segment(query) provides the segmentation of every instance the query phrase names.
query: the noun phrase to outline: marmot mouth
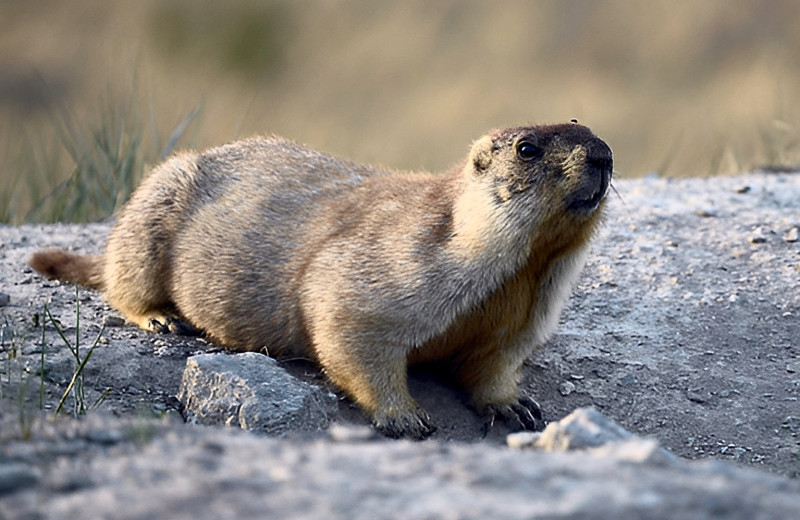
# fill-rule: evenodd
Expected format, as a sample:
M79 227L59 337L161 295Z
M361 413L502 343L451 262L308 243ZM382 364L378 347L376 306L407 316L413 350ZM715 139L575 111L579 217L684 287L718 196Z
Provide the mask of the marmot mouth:
M610 161L601 160L599 161L589 161L587 165L586 180L585 184L575 192L569 207L574 210L584 212L590 212L595 210L600 204L606 195L610 182L612 174L612 167Z

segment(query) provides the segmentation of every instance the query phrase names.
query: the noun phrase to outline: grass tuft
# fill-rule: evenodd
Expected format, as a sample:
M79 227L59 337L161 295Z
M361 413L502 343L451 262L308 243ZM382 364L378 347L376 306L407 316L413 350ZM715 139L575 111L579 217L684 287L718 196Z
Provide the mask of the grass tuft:
M112 215L126 202L141 179L147 164L163 159L174 150L200 112L199 108L194 109L176 125L165 142L161 140L152 108L145 118L135 95L123 101L113 101L111 95L100 100L96 113L81 119L64 106L51 110L53 135L34 135L22 127L13 141L6 142L9 177L0 198L0 223L45 222L86 222L102 220Z
M32 437L35 418L41 416L41 412L46 408L46 392L45 385L47 341L46 334L49 321L74 358L74 367L71 378L60 399L53 415L57 415L62 412L72 396L71 416L78 417L98 407L108 396L113 389L107 388L89 406L86 399L85 374L86 368L105 330L103 325L88 349L83 352L80 341L80 307L79 290L76 285L75 300L76 325L74 340L69 341L59 320L54 317L46 303L41 314L34 314L33 321L35 329L41 327L40 354L38 361L38 400L32 397L32 376L26 375L35 371L21 363L22 345L24 340L4 315L0 325L0 352L6 353L2 368L5 372L0 383L0 399L7 398L16 401L20 438L25 441Z
M800 128L780 119L773 119L769 125L760 127L760 137L764 158L764 164L759 168L768 171L797 171L800 167Z
M100 340L105 329L103 325L86 354L82 358L80 348L80 309L79 290L76 285L75 311L76 315L76 330L74 344L68 340L60 324L52 315L47 304L44 308L46 316L53 325L57 333L73 355L75 362L75 368L71 379L61 398L55 411L56 416L61 411L72 391L74 397L73 416L83 415L91 408L86 406L85 389L85 379L84 370ZM98 405L106 397L102 394L94 406Z

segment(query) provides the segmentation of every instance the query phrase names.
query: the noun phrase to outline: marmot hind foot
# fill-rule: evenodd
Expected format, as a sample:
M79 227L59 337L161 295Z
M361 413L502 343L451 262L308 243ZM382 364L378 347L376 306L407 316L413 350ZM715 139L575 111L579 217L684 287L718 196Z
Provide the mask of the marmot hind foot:
M160 316L156 317L151 317L144 328L149 331L164 334L171 334L183 336L193 336L191 337L201 336L203 332L184 320L180 318L168 316Z

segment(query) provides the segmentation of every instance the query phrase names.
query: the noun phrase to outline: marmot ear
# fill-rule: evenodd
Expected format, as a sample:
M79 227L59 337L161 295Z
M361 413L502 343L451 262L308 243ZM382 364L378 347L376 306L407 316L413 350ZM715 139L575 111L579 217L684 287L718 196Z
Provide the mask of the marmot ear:
M487 170L491 163L493 158L492 150L494 145L493 140L490 136L484 136L473 143L469 157L469 159L474 166L477 173L482 173Z

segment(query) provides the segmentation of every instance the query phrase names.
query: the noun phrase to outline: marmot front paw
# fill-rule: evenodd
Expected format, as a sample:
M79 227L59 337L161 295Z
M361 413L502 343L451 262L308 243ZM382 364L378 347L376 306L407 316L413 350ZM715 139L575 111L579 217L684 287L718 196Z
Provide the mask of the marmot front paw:
M487 419L482 430L485 436L492 427L496 419L500 417L507 426L516 431L520 430L539 431L543 430L546 426L540 406L537 402L528 397L520 397L517 402L501 405L497 404L487 405L485 413Z
M413 411L403 414L396 415L392 417L376 418L373 423L376 429L382 434L391 438L406 438L416 440L424 440L436 431L436 427L433 425L429 415L423 410L419 408Z

